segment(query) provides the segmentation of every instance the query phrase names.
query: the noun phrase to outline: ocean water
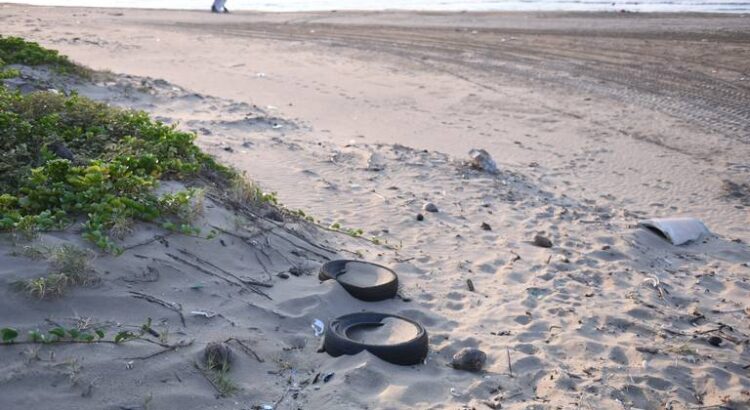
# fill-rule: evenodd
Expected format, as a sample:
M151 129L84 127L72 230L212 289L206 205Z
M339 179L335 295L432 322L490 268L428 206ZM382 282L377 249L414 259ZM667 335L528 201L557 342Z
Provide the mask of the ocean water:
M389 9L408 10L461 11L616 11L622 10L648 12L709 12L732 13L750 13L750 0L613 0L609 1L603 0L311 0L307 1L297 0L227 0L228 9L284 12L299 11L350 10L385 10ZM213 0L24 0L8 2L41 5L103 7L127 7L177 9L209 9Z

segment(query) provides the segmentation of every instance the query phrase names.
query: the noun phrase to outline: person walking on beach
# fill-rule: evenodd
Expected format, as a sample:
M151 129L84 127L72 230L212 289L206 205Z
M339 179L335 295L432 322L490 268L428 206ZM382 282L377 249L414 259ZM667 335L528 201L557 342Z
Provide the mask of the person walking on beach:
M214 2L211 9L213 13L227 13L229 12L227 8L225 7L226 1L227 0L214 0Z

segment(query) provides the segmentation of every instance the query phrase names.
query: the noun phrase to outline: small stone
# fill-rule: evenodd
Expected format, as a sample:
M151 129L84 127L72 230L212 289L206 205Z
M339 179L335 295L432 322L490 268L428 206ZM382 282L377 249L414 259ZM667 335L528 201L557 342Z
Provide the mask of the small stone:
M74 155L70 149L63 143L59 141L56 141L48 145L49 150L62 159L66 159L72 162L75 160Z
M282 279L289 279L290 277L291 276L287 273L285 272L281 272L276 275L276 276Z
M463 370L473 372L481 371L486 362L487 356L483 351L473 348L464 348L453 356L452 363L452 367L459 370Z
M422 209L427 212L431 212L434 213L438 212L438 208L437 207L434 203L430 202L427 202L423 205Z
M420 213L418 213L416 217L416 220L419 221L423 221L424 219L424 215Z
M711 345L715 347L720 347L721 343L722 345L722 340L720 337L716 336L712 336L707 339L707 342Z
M469 151L469 155L471 159L471 165L476 169L482 170L487 172L491 174L498 174L499 170L494 160L486 150L482 149L473 149Z
M227 344L220 342L212 342L207 345L204 351L204 360L207 368L214 370L221 370L223 371L228 370L231 362L232 356L231 350Z
M544 236L540 235L536 235L533 241L533 245L544 248L551 248L553 245L551 240Z
M223 150L227 152L234 152L234 149L230 146L226 146L222 148L224 149Z
M272 220L278 222L284 222L284 220L283 216L278 210L274 209L271 209L266 212L263 215L264 218Z
M385 160L383 156L377 153L371 153L367 161L367 170L372 171L381 171L385 169Z
M488 223L484 222L481 224L481 228L486 231L491 231L492 229L490 225Z

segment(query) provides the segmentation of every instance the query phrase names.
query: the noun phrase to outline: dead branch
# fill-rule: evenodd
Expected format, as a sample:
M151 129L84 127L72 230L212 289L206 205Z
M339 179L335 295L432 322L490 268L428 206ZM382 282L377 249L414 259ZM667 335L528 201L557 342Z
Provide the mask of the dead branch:
M225 343L228 343L232 341L236 342L246 354L253 356L258 362L262 363L265 361L261 358L260 358L258 354L243 342L236 338L232 337L226 340L225 339Z
M163 349L153 353L145 356L122 358L122 360L144 360L149 359L164 353L170 352L183 347L187 347L193 344L194 340L188 341L181 341L175 344L167 346Z
M182 325L186 328L186 323L184 317L182 313L182 307L180 304L169 302L163 300L147 294L135 291L128 291L133 297L146 300L146 301L157 304L175 312L179 315Z

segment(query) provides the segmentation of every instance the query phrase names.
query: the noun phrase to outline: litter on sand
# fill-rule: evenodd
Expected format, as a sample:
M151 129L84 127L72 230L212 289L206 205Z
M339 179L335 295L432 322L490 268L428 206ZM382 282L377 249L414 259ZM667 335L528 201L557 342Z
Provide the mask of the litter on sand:
M311 325L311 326L314 330L315 336L319 336L323 335L325 327L325 325L323 321L319 319L315 319Z
M677 218L658 218L641 221L639 225L654 230L674 245L682 245L689 242L699 240L705 236L710 235L710 231L706 227L703 222L695 218L687 217L681 217Z
M191 314L197 316L202 316L206 318L212 318L217 315L215 312L213 312L205 310L194 310L196 311L191 311Z

